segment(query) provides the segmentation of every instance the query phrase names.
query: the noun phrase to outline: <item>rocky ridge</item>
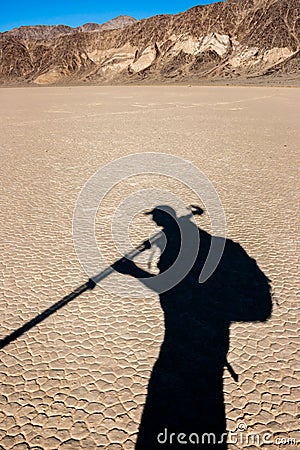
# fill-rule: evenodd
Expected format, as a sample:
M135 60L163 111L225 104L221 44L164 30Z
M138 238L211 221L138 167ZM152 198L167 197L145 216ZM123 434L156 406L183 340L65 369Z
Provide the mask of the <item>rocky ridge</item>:
M141 81L193 81L211 79L231 79L261 77L279 77L285 75L299 80L300 66L300 0L224 0L226 1L203 6L197 6L177 15L160 15L131 23L117 19L120 26L113 29L98 29L92 24L87 24L74 30L66 28L55 29L55 35L39 38L29 35L25 37L3 33L0 39L0 82L24 82L42 84L80 82L111 83L122 83ZM105 28L114 28L109 22Z
M56 38L57 36L69 33L75 33L79 31L87 32L118 29L131 25L137 21L135 18L128 16L119 16L102 24L94 23L87 23L76 28L65 25L46 25L24 26L0 33L0 40L8 38L24 40L31 39L35 40L52 39Z

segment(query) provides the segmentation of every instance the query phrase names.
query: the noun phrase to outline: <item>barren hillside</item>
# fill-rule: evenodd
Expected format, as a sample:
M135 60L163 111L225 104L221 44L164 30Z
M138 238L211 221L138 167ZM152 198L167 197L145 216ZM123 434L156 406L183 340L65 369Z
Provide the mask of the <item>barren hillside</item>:
M299 80L300 58L300 0L226 0L221 2L204 6L197 6L177 15L161 15L138 21L122 16L104 25L99 29L97 24L86 24L77 29L61 26L43 29L43 33L32 30L24 33L23 27L0 35L0 82L24 82L42 84L78 82L121 83L134 82L138 80L159 81L194 81L206 79L233 79L271 76L276 78L285 75Z

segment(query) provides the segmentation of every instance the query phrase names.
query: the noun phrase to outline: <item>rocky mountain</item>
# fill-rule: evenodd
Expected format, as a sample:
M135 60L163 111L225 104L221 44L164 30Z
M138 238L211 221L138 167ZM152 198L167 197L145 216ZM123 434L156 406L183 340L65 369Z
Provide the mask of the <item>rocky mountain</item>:
M69 26L63 25L37 25L35 26L22 26L0 34L0 39L16 39L20 40L29 39L35 40L52 39L60 35L76 31L75 29Z
M42 40L53 39L60 35L81 31L86 32L119 29L131 25L138 21L134 18L129 16L119 16L111 20L102 24L94 23L87 23L76 28L64 25L46 25L26 26L22 26L0 34L0 39L12 38L16 39L25 40L23 39Z
M121 28L95 30L92 23L50 38L37 39L31 36L21 37L3 33L0 42L0 82L24 82L41 84L82 82L103 83L122 83L141 81L157 82L170 81L195 81L211 79L243 79L257 77L275 77L286 76L300 80L300 0L224 0L226 1L203 6L197 6L177 15L161 15L138 21ZM123 19L117 18L119 24Z
M83 32L91 31L95 31L110 30L122 28L126 27L135 23L137 20L130 16L123 15L115 18L103 24L91 23L87 23L77 28L78 31L85 31Z

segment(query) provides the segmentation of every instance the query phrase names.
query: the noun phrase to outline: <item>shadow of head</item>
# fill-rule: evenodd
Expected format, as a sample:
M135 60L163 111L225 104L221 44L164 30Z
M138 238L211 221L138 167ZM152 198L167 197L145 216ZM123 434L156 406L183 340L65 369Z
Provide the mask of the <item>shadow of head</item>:
M145 215L149 215L152 216L152 220L159 226L163 226L164 227L172 225L177 220L177 216L175 210L171 207L167 205L159 205L157 206L151 210L144 213Z

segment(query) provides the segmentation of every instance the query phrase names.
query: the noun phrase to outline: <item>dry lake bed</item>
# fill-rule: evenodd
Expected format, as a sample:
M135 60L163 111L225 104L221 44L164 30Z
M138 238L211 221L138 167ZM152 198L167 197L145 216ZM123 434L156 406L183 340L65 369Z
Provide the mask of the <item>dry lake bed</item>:
M272 282L274 310L267 323L233 323L230 328L230 346L228 359L240 378L236 383L224 369L224 395L228 430L271 435L272 443L242 441L229 444L229 449L254 448L296 448L295 440L300 441L299 404L299 383L300 373L299 340L300 316L296 296L299 268L299 215L299 138L300 90L295 88L215 87L176 86L154 87L69 87L0 89L1 252L0 259L1 339L49 307L88 279L73 249L72 218L77 198L85 183L94 172L117 158L136 153L155 152L173 155L190 161L208 177L218 194L225 212L227 237L239 243ZM163 315L157 296L124 298L100 286L82 294L0 350L0 448L7 450L93 449L126 450L134 448L152 367L156 360L164 333ZM107 194L97 214L97 236L108 262L116 256L110 230L113 212L119 204L138 189L160 188L175 194L187 205L197 202L194 192L181 183L181 175L174 167L175 181L162 174L136 176L122 181ZM130 234L135 244L157 231L149 217L136 215L132 221ZM207 215L197 219L199 226L208 227Z

